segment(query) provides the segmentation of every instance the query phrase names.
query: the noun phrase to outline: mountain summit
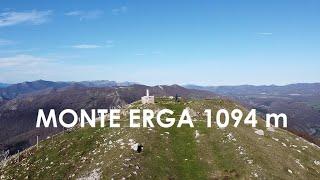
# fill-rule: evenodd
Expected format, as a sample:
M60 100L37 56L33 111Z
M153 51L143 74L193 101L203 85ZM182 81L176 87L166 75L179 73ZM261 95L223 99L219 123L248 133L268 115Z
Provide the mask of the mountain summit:
M38 147L34 146L12 157L1 166L0 173L2 179L45 179L49 177L56 179L125 179L129 178L138 179L280 179L318 179L320 175L320 148L285 130L277 128L265 128L265 123L262 119L258 119L258 124L256 128L240 123L239 127L228 126L227 128L218 128L214 122L211 128L207 128L205 118L202 112L205 108L210 108L214 111L223 108L230 110L238 108L246 112L245 108L231 101L217 98L209 100L182 99L179 103L172 98L155 98L155 104L144 105L137 101L123 107L125 117L120 120L121 128L93 128L89 127L81 128L76 127L69 131L51 137L41 142ZM188 126L165 128L128 128L127 113L129 109L149 108L155 111L165 108L172 109L176 113L172 116L177 119L184 108L188 108L194 121L194 129ZM144 147L137 152L140 145Z

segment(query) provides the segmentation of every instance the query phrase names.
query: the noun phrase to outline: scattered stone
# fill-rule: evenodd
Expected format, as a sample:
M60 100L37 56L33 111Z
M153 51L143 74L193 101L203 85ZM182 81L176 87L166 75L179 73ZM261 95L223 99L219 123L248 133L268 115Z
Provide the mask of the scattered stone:
M274 127L270 126L272 127L267 127L267 131L274 132L275 131Z
M115 142L119 143L122 143L123 139L119 139Z
M292 170L288 169L288 171L291 175L293 173Z
M195 138L197 139L200 135L198 130L196 130L195 133Z
M305 167L301 164L299 159L296 159L295 162L302 168L303 168Z
M131 148L132 149L137 152L139 153L142 152L143 148L143 146L141 144L137 143L136 143L132 145Z
M256 177L257 179L258 175L255 171L255 173L253 173L254 177Z
M320 161L316 160L314 160L314 164L318 166L320 165Z
M236 140L232 133L229 133L227 136L228 140L230 141L233 140L231 141L236 141Z
M264 131L260 129L259 129L255 131L256 134L262 136L264 136Z
M101 176L101 174L100 169L95 169L86 177L79 178L76 180L100 180Z

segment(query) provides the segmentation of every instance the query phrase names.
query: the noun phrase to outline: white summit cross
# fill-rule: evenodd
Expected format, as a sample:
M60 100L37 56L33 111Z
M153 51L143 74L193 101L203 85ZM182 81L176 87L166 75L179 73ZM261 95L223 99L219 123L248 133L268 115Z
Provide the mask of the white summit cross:
M146 92L146 96L141 97L142 104L154 104L154 96L149 96L149 91L147 88Z

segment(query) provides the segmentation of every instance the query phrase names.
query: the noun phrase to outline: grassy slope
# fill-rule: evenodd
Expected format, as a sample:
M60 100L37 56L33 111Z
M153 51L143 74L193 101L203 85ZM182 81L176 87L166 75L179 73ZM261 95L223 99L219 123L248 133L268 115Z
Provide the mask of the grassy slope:
M320 160L320 149L310 144L288 132L277 128L275 132L265 131L264 122L260 119L257 128L264 130L266 136L260 136L254 133L255 129L243 125L237 128L230 126L224 129L218 129L215 123L212 128L208 128L201 113L195 119L195 128L184 127L178 128L174 127L166 129L157 127L152 129L144 128L130 128L126 127L118 128L83 128L59 135L42 142L38 150L32 148L22 153L19 162L14 156L0 171L1 177L5 179L60 179L86 177L98 174L104 179L128 177L134 179L221 179L225 178L236 179L261 178L276 179L317 179L320 175L320 165L315 165L314 160ZM207 107L216 110L222 108L230 109L241 108L232 102L225 100L208 100L186 101L176 103L167 99L157 99L157 103L148 107L152 109L169 108L175 111L174 117L179 119L179 115L185 107L189 107L196 112L203 112ZM135 153L129 148L132 141L144 144L144 153ZM135 103L129 108L142 108L141 104ZM196 129L200 133L200 137L195 138ZM123 126L127 125L128 121L122 121Z

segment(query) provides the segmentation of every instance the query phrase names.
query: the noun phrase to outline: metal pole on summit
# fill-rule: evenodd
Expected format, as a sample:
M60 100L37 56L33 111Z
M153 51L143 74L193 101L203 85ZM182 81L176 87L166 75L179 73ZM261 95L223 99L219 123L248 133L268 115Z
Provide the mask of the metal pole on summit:
M36 145L38 151L38 149L39 137L38 135L37 138L37 144Z
M20 159L20 150L18 150L18 151L17 155L18 153L18 158L17 159L19 163Z

